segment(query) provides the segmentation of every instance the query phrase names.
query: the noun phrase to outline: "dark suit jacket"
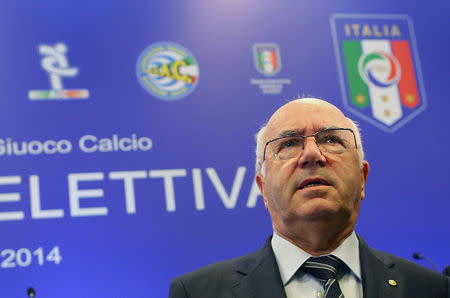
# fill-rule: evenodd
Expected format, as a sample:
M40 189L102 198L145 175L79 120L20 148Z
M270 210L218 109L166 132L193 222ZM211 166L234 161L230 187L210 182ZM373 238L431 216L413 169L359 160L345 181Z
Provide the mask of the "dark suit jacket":
M278 268L271 244L271 237L269 237L264 246L254 253L234 259L212 264L195 271L176 278L171 282L169 298L179 298L183 297L198 298L228 298L232 297L239 298L271 298L286 297ZM368 247L363 238L359 237L360 257L364 298L385 298L389 297L422 298L450 298L450 278L412 262ZM392 279L397 282L396 286L392 286L387 282Z

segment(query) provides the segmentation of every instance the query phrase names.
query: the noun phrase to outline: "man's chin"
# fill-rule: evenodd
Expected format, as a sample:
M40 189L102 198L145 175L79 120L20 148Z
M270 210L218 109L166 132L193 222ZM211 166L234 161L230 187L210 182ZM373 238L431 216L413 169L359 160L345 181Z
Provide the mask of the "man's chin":
M314 197L312 198L308 198L302 205L296 213L304 219L311 220L323 220L327 221L332 219L336 216L340 214L342 210L336 204L333 200L325 197Z

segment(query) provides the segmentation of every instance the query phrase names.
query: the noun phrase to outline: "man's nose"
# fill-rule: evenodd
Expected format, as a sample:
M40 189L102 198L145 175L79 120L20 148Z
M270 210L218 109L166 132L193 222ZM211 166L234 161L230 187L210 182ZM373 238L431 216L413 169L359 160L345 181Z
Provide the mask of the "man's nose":
M326 159L322 152L320 148L313 137L309 137L304 140L303 149L301 153L299 158L298 163L301 167L320 166L324 166L326 162Z

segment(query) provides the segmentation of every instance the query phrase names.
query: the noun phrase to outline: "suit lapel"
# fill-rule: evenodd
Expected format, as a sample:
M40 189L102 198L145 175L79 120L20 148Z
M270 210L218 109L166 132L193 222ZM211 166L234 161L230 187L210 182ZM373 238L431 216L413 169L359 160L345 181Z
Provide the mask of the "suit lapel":
M271 237L269 237L263 247L249 258L240 264L236 269L243 277L238 283L234 285L232 290L237 298L248 298L252 297L263 298L286 298L278 267L271 245Z
M363 298L371 298L398 297L401 295L401 291L397 287L389 285L388 281L391 280L399 281L400 278L397 271L394 263L386 264L381 258L376 256L372 250L367 245L363 239L358 234L360 253L360 260L362 273L363 293Z

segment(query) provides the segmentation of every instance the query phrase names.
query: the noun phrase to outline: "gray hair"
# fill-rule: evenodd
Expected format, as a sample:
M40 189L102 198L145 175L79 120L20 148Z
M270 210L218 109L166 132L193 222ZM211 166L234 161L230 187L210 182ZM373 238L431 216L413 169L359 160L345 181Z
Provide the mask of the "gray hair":
M261 174L264 178L265 174L265 170L263 166L263 156L264 152L263 152L265 144L264 139L264 133L267 126L266 122L260 129L255 136L256 144L256 150L255 173L256 175ZM357 151L359 163L360 168L362 168L365 155L364 153L361 135L357 122L347 117L346 118L350 123L351 128L354 132L357 144Z

